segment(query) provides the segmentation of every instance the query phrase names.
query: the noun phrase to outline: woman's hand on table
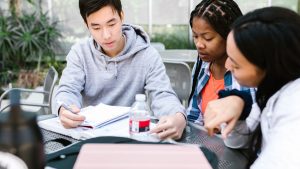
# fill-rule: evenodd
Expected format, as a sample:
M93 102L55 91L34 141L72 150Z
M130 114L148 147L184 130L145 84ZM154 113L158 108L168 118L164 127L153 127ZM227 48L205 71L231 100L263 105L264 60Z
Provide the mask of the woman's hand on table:
M165 139L169 138L177 140L178 139L180 139L185 128L187 123L184 114L179 112L173 115L163 116L159 119L159 121L156 127L151 130L150 133L156 133L160 139Z
M229 96L227 97L211 101L207 104L207 107L204 114L204 126L207 130L208 134L211 136L215 134L218 131L222 130L222 137L225 139L230 132L232 131L238 120L242 112L244 106L244 102L240 97L236 96ZM224 129L220 129L222 124Z

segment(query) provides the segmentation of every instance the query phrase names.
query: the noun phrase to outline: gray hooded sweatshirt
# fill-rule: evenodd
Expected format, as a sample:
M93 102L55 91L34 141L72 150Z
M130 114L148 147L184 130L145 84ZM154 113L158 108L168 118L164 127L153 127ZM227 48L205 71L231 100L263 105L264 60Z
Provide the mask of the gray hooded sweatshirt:
M135 100L135 95L138 94L148 92L151 102L151 109L155 116L159 117L165 115L173 114L177 112L184 112L184 108L181 104L172 88L163 63L159 54L150 44L149 38L141 28L136 26L124 24L122 30L126 40L124 49L115 57L112 58L104 54L92 38L90 38L73 46L66 58L67 65L62 74L54 103L55 105L54 113L57 114L60 106L57 102L63 102L68 105L74 104L80 108L101 103L117 106L131 106Z

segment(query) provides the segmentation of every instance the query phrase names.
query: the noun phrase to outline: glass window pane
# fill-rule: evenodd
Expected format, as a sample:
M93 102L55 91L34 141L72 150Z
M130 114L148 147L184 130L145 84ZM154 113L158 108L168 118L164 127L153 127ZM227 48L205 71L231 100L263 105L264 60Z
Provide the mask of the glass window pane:
M0 10L2 11L0 11L2 14L6 14L8 10L8 4L9 4L8 0L1 0L0 3Z
M63 37L61 41L63 41L63 48L65 49L64 53L68 53L68 52L73 44L73 43L78 41L83 38L85 38L89 36L88 30L80 14L78 4L79 4L79 0L52 0L52 11L53 19L59 21L59 27L61 30Z
M243 0L233 0L237 3L241 10L243 14L244 14L255 9L268 6L268 0L253 0L249 1ZM199 3L203 0L194 0L194 7Z
M177 48L177 49L182 48L190 48L190 44L188 39L189 35L189 27L188 23L189 17L189 1L185 0L152 0L153 5L152 9L153 13L152 21L153 25L153 29L151 37L152 37L152 41L160 42L165 45L166 49Z
M235 0L235 3L236 1L242 11L243 14L247 14L246 13L255 9L264 7L268 6L268 0L253 0L249 1L241 0Z
M288 8L297 12L298 10L298 0L272 0L272 6L280 6Z
M125 21L126 23L137 24L141 25L148 24L148 12L149 14L148 5L148 0L122 0L123 12L124 10L125 17Z
M189 5L187 0L152 0L153 2L153 24L187 24L187 21L189 17Z

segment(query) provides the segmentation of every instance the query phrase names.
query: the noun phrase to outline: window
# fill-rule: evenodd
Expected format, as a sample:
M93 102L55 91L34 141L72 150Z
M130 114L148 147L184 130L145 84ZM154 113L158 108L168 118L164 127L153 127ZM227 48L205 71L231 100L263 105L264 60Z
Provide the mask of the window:
M159 40L164 38L171 39L182 38L186 41L191 41L189 30L189 17L191 10L202 0L122 0L123 8L125 15L125 22L140 25L147 31L154 40ZM53 20L58 20L63 36L61 40L64 50L62 53L66 54L70 49L71 45L80 40L89 36L89 33L79 12L78 5L78 0L70 0L66 1L58 0L48 0L46 1L41 1L44 13L50 9L49 13ZM289 8L298 12L299 8L300 0L253 0L249 1L243 0L235 0L238 4L244 14L254 9L255 9L271 5L276 6L281 6ZM6 12L8 8L9 0L1 0L0 3L2 13ZM30 5L24 5L22 9L30 8ZM26 4L26 0L20 3ZM176 35L176 37L172 37L171 34ZM159 34L161 37L157 38Z

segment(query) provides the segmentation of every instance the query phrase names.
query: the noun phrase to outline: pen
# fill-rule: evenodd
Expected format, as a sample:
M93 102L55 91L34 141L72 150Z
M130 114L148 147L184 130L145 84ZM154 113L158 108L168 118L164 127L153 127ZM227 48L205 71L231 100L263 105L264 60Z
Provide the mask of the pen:
M65 103L61 101L57 101L57 103L67 110L73 113L74 113L72 109L71 110L70 106L66 105Z

